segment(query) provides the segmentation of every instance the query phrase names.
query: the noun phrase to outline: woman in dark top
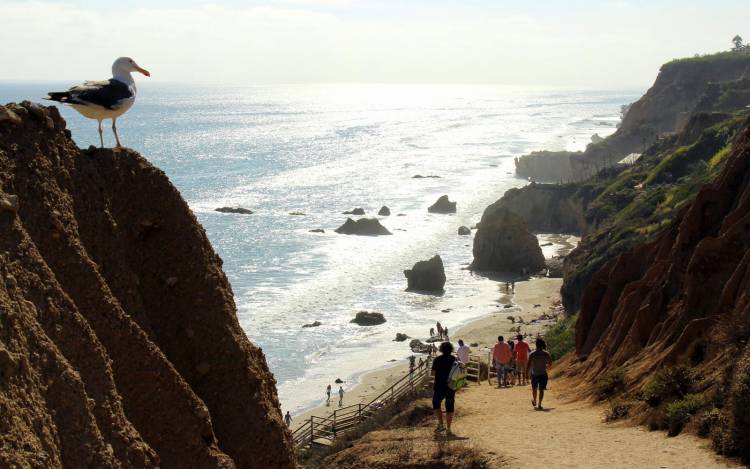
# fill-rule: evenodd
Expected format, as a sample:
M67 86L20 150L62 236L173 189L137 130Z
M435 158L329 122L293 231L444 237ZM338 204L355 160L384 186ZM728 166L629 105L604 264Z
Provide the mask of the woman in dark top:
M451 435L451 426L454 409L455 391L448 387L448 378L453 364L457 359L450 354L454 351L451 342L444 342L440 346L441 355L434 359L432 366L432 376L434 376L433 408L438 419L439 424L435 431L436 433L440 433L445 430L443 423L443 417L441 409L441 402L445 400L446 421L447 427L447 434Z

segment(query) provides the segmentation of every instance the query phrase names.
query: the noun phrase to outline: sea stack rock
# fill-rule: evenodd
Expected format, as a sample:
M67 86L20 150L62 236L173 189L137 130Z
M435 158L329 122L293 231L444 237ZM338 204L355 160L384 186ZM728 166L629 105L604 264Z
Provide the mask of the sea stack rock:
M448 195L442 195L432 206L428 207L428 212L433 213L442 213L440 214L456 213L456 209L457 203L449 201Z
M358 216L365 215L365 210L362 208L354 208L353 210L342 212L343 214L352 215L356 215Z
M369 219L363 218L356 221L350 218L347 218L346 222L341 226L335 230L335 232L341 234L365 236L370 236L391 235L392 233L385 228L377 219Z
M446 279L443 263L439 255L437 255L426 261L420 261L415 264L412 269L403 271L408 283L407 291L418 291L439 292L443 292Z
M253 214L252 210L241 207L220 207L215 209L215 211L223 213L227 213L240 214L248 215Z
M378 213L379 216L390 216L391 213L390 210L387 206L382 206Z
M387 322L383 314L376 312L361 311L356 314L356 317L349 322L357 324L361 326L370 326L377 325Z
M458 235L465 236L471 235L471 229L465 226L460 226L458 229Z
M495 203L487 208L484 213L474 239L473 249L474 259L470 266L470 270L501 272L511 273L515 275L523 275L539 271L545 267L545 260L536 236L530 232L524 220L513 212Z

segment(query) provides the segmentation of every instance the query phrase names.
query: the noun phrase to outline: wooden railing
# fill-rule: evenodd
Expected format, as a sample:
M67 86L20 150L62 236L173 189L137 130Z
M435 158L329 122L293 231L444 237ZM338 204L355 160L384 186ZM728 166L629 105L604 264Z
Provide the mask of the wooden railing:
M292 432L295 447L297 450L317 444L322 445L331 445L337 437L357 427L362 423L379 412L399 401L404 396L414 392L426 381L430 374L430 368L431 361L429 357L426 361L412 371L408 372L400 379L391 386L369 402L361 403L337 409L327 417L312 416Z

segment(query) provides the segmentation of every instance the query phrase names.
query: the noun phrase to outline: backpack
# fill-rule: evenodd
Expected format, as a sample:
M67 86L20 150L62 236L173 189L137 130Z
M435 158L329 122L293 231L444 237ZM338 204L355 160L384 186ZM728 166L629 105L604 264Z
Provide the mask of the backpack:
M466 376L465 365L459 361L455 360L452 365L451 369L448 375L447 385L450 389L455 391L459 389L465 385L465 380Z

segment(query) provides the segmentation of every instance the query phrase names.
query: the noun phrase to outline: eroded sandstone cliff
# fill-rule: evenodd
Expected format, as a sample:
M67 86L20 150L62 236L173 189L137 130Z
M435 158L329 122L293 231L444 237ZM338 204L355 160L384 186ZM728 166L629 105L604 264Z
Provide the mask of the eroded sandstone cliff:
M162 171L131 150L81 150L73 143L57 110L27 103L0 107L0 391L0 466L89 467L294 467L289 433L282 423L273 379L260 349L249 342L238 324L231 288L200 224Z

